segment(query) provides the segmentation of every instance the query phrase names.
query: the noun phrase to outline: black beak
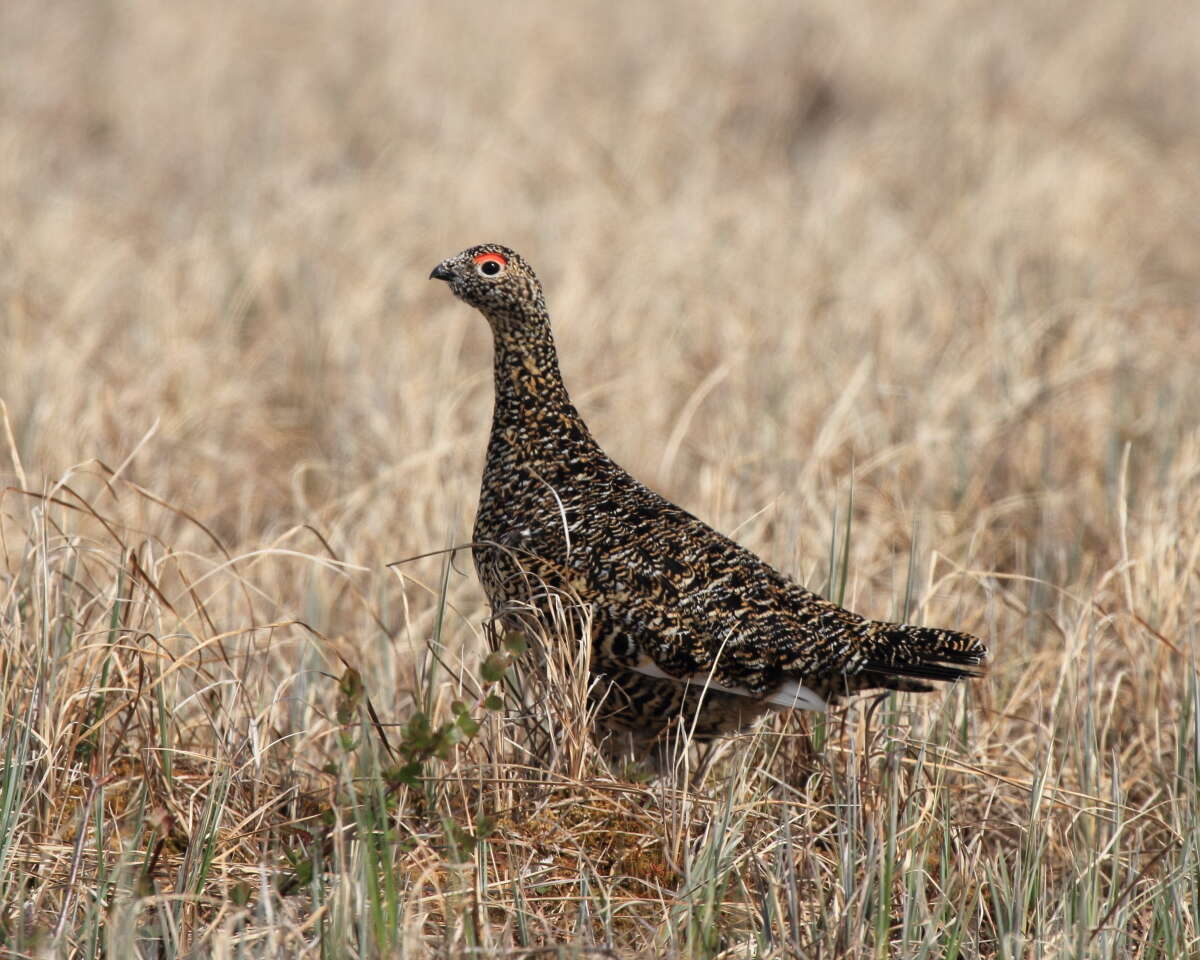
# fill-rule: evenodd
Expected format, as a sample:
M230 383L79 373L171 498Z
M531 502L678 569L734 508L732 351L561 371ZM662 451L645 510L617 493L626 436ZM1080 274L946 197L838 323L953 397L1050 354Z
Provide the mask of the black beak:
M440 264L433 269L430 275L430 279L436 279L444 281L450 281L454 279L454 273L442 264Z

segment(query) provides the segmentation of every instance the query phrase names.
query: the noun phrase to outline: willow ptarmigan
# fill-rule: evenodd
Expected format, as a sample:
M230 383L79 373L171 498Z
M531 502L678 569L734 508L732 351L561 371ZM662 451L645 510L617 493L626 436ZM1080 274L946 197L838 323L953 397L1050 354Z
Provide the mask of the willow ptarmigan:
M502 246L487 243L444 260L430 273L487 318L494 336L495 408L473 537L475 566L496 616L512 618L516 612L543 609L553 590L589 604L593 633L592 670L603 677L593 688L605 691L601 714L608 724L650 741L679 718L697 740L708 740L746 725L769 708L823 709L843 695L871 689L929 691L928 681L954 681L976 675L987 654L981 641L966 633L869 620L810 592L719 532L637 481L605 455L572 404L562 381L541 285L520 255Z

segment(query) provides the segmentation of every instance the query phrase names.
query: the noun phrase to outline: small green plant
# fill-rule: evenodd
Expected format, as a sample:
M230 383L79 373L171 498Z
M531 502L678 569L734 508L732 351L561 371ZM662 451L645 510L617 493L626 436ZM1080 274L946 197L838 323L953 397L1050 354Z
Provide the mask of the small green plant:
M388 773L389 780L415 787L419 786L426 772L426 766L432 759L449 760L456 747L473 739L481 728L481 711L500 711L504 705L503 698L495 691L502 688L502 681L515 660L527 651L528 645L523 633L510 632L503 636L499 648L489 653L480 666L479 673L481 691L473 706L458 699L451 704L452 718L436 724L427 712L418 709L404 725L398 751L404 762Z
M360 753L364 743L363 735L373 724L380 744L397 762L380 769L371 750L365 759L365 775L355 778L351 790L341 793L338 805L348 809L379 870L375 875L387 877L386 862L391 856L378 845L403 843L388 825L396 805L395 795L400 787L414 788L417 800L426 810L434 807L433 799L426 788L431 761L449 761L458 747L470 743L479 733L485 713L503 710L502 682L515 661L529 649L524 635L512 631L502 636L496 649L489 653L479 667L479 694L471 705L459 699L451 703L449 720L436 722L427 711L418 708L402 726L398 744L390 744L370 702L361 672L348 664L339 681L335 715L339 725L337 741L346 758ZM320 812L317 843L284 851L291 869L277 887L285 895L314 882L319 863L327 850L329 833L340 821L339 811L330 806ZM468 828L443 812L438 819L450 862L464 862L481 840L493 834L495 818L482 814L475 816ZM327 773L338 774L338 763L326 765Z

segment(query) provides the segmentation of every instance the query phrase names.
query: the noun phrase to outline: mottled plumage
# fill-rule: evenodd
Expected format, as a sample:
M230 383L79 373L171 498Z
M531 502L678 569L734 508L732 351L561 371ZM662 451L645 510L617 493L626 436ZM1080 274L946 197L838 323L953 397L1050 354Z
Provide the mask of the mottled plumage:
M966 633L868 620L810 592L700 520L636 481L601 450L572 404L562 381L541 286L530 267L513 250L490 244L472 248L439 264L430 276L447 281L456 296L483 312L494 334L495 409L473 539L476 569L496 615L503 617L521 609L544 609L551 590L577 596L592 608L593 670L603 675L607 692L601 713L607 723L652 739L680 716L701 740L744 726L769 708L823 708L844 694L873 689L930 691L929 681L953 681L974 675L987 654L982 642Z

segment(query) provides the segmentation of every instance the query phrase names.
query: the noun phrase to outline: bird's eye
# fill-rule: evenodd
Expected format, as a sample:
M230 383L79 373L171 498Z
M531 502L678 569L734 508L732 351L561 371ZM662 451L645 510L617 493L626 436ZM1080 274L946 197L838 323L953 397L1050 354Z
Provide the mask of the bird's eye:
M482 275L488 277L496 277L506 270L507 260L502 255L495 253L485 253L474 258L477 271Z

